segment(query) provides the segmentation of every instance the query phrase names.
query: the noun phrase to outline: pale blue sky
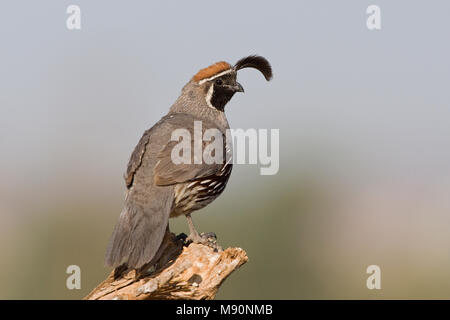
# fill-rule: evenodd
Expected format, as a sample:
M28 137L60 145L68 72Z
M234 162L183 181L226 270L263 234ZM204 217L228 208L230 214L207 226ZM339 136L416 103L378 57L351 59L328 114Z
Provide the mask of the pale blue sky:
M232 128L280 129L280 174L262 177L257 166L235 166L225 194L193 218L202 231L216 231L223 245L241 246L247 250L251 261L221 288L227 297L387 298L448 298L450 223L450 41L450 1L377 0L327 1L170 1L43 0L37 1L1 0L0 4L0 246L2 275L0 297L81 297L81 292L68 292L64 287L67 265L76 263L82 266L84 291L102 280L102 259L107 240L122 207L125 188L122 176L131 153L143 132L163 116L177 97L182 87L199 69L222 59L234 64L239 58L255 53L265 56L273 65L274 79L268 84L256 70L242 70L238 77L246 92L233 98L225 110ZM365 289L366 266L379 263L383 271L383 291L379 296ZM382 30L370 32L366 27L366 8L373 3L381 7ZM81 7L82 31L66 30L66 8L73 3ZM176 232L187 231L184 218L170 222ZM273 263L267 264L267 252L274 254Z
M237 128L279 128L281 141L281 169L296 166L308 170L308 163L319 163L333 174L358 177L403 175L420 179L448 178L450 170L450 89L449 3L442 1L249 1L187 1L176 3L140 1L3 1L0 10L0 91L0 171L3 177L0 188L20 190L34 184L50 183L51 179L63 179L75 185L74 175L82 182L84 176L115 177L119 181L130 154L143 131L152 125L166 112L186 81L199 69L219 60L232 62L249 54L258 53L268 58L274 68L274 81L267 84L256 71L244 70L238 76L247 93L235 97L226 109L231 126ZM78 4L82 11L82 31L67 31L65 23L68 4ZM369 31L366 27L366 8L370 3L381 6L382 31ZM236 169L242 172L235 179L245 179L250 169Z

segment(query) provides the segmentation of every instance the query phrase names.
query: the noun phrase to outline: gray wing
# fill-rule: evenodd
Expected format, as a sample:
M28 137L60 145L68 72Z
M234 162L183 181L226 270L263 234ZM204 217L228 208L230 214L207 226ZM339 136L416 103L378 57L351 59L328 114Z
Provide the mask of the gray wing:
M170 128L164 123L164 117L150 129L145 132L131 155L124 178L128 189L125 203L108 245L105 262L108 266L117 267L125 263L132 268L139 268L153 259L161 243L168 224L169 217L173 202L173 187L159 187L153 184L153 169L156 163L157 155L167 142L167 133Z
M157 157L158 161L154 170L154 175L155 185L164 186L177 184L205 178L215 175L222 169L224 164L227 160L227 156L231 153L227 153L226 144L226 136L222 133L221 139L223 143L221 152L222 156L219 163L208 164L204 162L200 164L189 163L189 164L182 163L176 164L172 161L171 154L173 149L180 141L169 141L163 149L159 152ZM190 145L194 146L194 122L196 119L189 115L179 114L176 118L171 121L172 127L173 129L182 128L188 130L191 138ZM214 124L208 121L202 120L202 136L207 128L217 128ZM205 147L212 142L202 140L202 150L205 150ZM191 160L194 159L194 148L191 148Z
M165 141L167 135L162 131L167 131L167 123L165 123L167 116L158 121L152 128L145 131L143 135L136 146L130 158L124 178L127 188L130 189L133 184L135 174L141 165L143 160L143 158L146 153L147 147L152 150L160 149L164 147ZM161 137L158 140L158 134ZM150 140L153 142L150 145Z
M106 254L106 265L117 267L125 263L131 268L138 268L151 261L158 251L167 228L170 214L174 200L174 184L212 175L223 167L219 164L176 165L172 162L171 155L172 148L176 142L170 140L173 129L184 128L190 130L193 138L193 131L195 118L189 115L180 113L166 116L144 133L132 154L124 177L128 192L124 208L114 229ZM204 130L213 124L203 122Z
M128 189L132 186L135 173L142 163L142 159L145 153L146 148L148 144L152 128L144 132L143 136L142 136L134 150L130 158L125 175L124 176L125 182Z

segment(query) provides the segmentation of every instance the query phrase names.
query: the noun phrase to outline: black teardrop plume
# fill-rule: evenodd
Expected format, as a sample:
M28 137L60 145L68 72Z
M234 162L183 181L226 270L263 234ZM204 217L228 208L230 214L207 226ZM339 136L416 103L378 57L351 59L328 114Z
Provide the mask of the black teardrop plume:
M235 64L234 68L236 71L245 68L254 68L260 71L264 76L267 81L271 80L273 75L272 73L272 69L270 63L264 57L256 55L252 55L241 59Z

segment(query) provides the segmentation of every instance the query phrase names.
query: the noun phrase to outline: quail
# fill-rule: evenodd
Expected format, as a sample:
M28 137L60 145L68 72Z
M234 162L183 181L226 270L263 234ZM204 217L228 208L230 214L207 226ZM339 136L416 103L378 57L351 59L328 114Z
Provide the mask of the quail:
M268 82L272 77L272 70L270 64L264 57L252 55L241 59L233 66L226 62L218 62L197 72L183 88L181 94L164 117L144 133L131 155L124 177L127 189L124 206L109 242L106 254L106 265L116 268L125 266L134 269L138 269L152 261L157 254L165 234L169 229L169 218L185 215L191 232L186 240L198 243L207 243L208 234L199 234L193 225L191 213L208 205L223 192L232 171L231 145L225 143L221 162L209 163L204 162L184 163L174 163L172 155L173 148L179 142L172 140L172 133L177 129L187 130L190 134L192 144L195 144L195 122L201 122L202 133L211 128L218 129L224 138L229 125L223 109L236 92L244 92L243 87L237 81L237 71L244 68L253 68L259 70ZM201 141L203 148L207 141Z

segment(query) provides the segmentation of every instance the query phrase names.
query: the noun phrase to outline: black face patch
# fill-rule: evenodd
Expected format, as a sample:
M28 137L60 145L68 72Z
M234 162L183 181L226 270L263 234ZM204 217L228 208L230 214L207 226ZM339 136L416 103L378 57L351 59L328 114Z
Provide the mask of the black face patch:
M212 106L221 111L224 111L225 106L229 101L232 97L234 95L235 91L213 84L214 86L213 94L210 102Z
M235 90L229 88L234 86L236 82L236 78L235 74L226 74L221 77L211 80L212 85L213 87L213 91L212 96L210 100L211 105L218 110L223 111L225 106L233 96L235 94Z

